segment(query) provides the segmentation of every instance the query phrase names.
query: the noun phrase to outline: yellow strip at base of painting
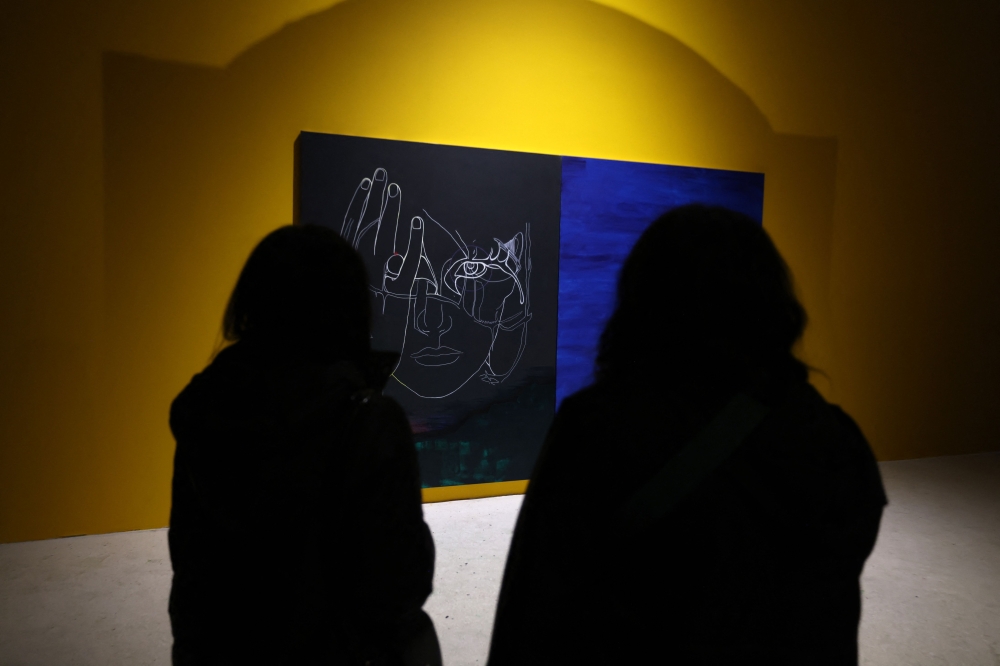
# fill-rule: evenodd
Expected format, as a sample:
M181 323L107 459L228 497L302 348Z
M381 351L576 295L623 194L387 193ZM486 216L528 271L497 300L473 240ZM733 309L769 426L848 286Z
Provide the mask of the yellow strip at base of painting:
M525 493L528 485L528 480L512 481L425 488L422 489L422 498L424 503L491 497Z

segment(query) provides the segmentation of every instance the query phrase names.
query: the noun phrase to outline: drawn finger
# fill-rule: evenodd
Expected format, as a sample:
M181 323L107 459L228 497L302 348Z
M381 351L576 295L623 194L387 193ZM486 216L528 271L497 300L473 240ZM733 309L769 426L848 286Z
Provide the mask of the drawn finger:
M367 200L367 204L360 217L360 221L354 242L355 247L359 246L363 237L370 231L374 231L377 227L385 202L387 175L386 170L382 168L377 168L374 173L371 182L371 188ZM368 246L373 250L374 243Z
M399 263L395 254L387 263L387 280L392 286L391 292L401 295L409 295L411 287L419 266L422 247L425 224L421 217L415 216L411 220L406 253L402 257L402 261L397 272L392 270L394 263Z
M365 177L357 187L349 205L342 224L341 232L341 236L353 244L360 220L364 212L371 189L371 179Z
M396 239L401 202L401 188L395 183L390 183L385 190L385 202L380 219L374 251L376 256L385 259L393 255L396 250Z

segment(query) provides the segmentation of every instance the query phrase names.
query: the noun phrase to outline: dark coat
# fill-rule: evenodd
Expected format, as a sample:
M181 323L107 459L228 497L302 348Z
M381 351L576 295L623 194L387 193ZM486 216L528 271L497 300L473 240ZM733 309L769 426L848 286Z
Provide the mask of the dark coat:
M322 363L302 357L274 357L242 341L222 351L202 373L196 375L172 405L170 422L176 441L169 543L174 575L169 608L174 638L175 664L226 663L357 663L392 640L393 633L417 614L431 591L434 555L433 541L423 520L416 453L407 419L397 403L378 394L392 366L376 354L365 363Z
M878 469L868 444L852 419L800 380L771 389L762 399L772 410L735 453L661 519L635 534L624 528L622 506L687 442L696 436L728 397L700 407L658 392L605 382L584 390L562 403L535 469L518 520L499 599L489 666L545 664L856 664L860 604L859 575L874 544L885 498Z

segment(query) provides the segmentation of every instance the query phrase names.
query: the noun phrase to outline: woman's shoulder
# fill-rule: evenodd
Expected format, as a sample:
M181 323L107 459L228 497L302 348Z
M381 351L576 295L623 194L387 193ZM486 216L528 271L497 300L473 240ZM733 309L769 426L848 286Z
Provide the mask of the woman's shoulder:
M620 410L623 392L605 383L595 382L565 397L557 407L556 421L572 422L605 421L607 414Z
M562 457L562 451L569 449L573 458L581 459L591 457L583 454L594 444L606 440L608 436L608 429L613 428L618 419L614 395L601 385L594 384L584 388L566 397L558 404L555 416L550 426L544 447L550 456Z
M774 409L778 430L793 438L807 436L816 443L818 452L842 452L846 450L870 450L867 440L857 423L838 405L830 402L810 383L804 382L790 390L785 400Z
M170 426L178 441L197 434L224 430L237 423L249 422L262 419L265 415L260 403L263 396L260 391L254 390L258 373L251 363L247 362L237 345L232 345L223 349L214 356L208 365L194 376L170 404Z
M352 403L359 416L360 420L370 429L381 431L404 431L409 435L411 431L409 421L402 406L393 398L382 394L381 392L366 388L359 391L351 396Z
M810 384L805 382L791 389L784 401L773 409L772 413L749 439L747 453L772 470L782 470L786 476L794 477L802 493L820 492L831 485L850 487L853 493L881 506L886 501L876 460L868 441L858 424L840 406L830 403Z

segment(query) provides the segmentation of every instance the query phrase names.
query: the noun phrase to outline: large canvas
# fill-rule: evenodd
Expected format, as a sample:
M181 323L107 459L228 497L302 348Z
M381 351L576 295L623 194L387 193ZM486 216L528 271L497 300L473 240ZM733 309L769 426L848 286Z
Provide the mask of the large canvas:
M763 174L457 147L302 132L297 143L297 221L331 227L360 250L368 268L374 313L373 348L400 352L400 360L384 392L402 404L414 429L424 487L432 487L528 479L559 400L590 383L600 333L614 306L616 274L633 243L653 219L671 207L696 202L723 205L762 219Z
M559 244L560 160L554 156L307 133L298 138L298 218L301 223L329 226L347 238L365 257L373 300L373 348L400 352L400 360L384 392L399 401L409 417L415 435L424 487L527 479L554 411Z

